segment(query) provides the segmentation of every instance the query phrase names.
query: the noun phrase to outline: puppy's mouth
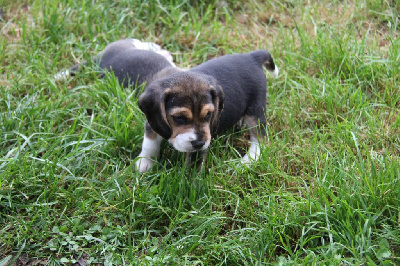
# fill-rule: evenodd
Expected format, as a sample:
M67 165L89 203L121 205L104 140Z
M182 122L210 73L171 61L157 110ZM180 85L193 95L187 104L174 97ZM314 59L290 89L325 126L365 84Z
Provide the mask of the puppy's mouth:
M179 134L175 137L168 140L173 146L175 149L181 152L194 152L206 150L209 146L210 145L210 141L209 139L203 140L198 140L196 135L192 132L186 132L188 133Z
M180 141L176 139L169 139L169 141L177 151L188 153L187 152L191 153L192 152L203 151L207 149L209 147L210 141Z

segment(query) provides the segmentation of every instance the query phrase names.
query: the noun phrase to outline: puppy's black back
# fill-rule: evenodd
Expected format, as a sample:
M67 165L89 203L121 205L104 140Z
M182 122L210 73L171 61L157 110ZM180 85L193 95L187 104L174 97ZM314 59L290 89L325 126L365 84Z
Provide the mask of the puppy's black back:
M264 50L260 50L251 53L226 55L206 62L198 66L191 69L190 71L203 73L214 77L225 92L225 100L224 109L221 115L219 127L215 133L219 134L235 125L244 115L249 115L261 118L265 115L259 113L265 111L267 87L266 86L266 77L263 68L264 63L269 60L270 56L268 52Z
M117 47L109 50L105 50L100 62L100 67L103 69L111 70L118 79L120 83L127 87L130 85L137 84L139 85L145 82L149 82L155 74L164 69L173 66L164 57L152 51L140 50L132 48L130 49L120 49Z

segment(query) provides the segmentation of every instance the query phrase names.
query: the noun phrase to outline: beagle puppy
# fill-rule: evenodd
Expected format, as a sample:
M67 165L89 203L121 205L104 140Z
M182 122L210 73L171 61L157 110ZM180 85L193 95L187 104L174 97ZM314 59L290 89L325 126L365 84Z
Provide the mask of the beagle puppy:
M260 157L260 142L264 141L266 136L265 129L266 123L265 114L267 89L266 78L263 68L264 66L274 77L278 76L279 71L270 53L264 50L259 50L250 53L226 55L206 62L187 71L179 71L154 80L148 84L145 90L139 97L138 105L147 118L144 135L142 149L136 161L136 169L140 172L146 172L153 166L154 160L159 154L162 139L166 139L176 150L186 153L188 159L197 158L197 162L201 162L204 154L211 142L212 137L222 133L243 120L250 133L250 149L242 159L243 164Z
M53 78L57 81L61 81L66 79L71 76L75 76L78 71L86 67L91 63L96 67L100 67L100 77L104 77L105 71L112 71L120 84L126 87L148 83L155 79L171 74L179 70L172 61L172 56L168 51L163 49L157 44L150 42L143 42L133 38L115 41L106 46L104 50L92 58L92 62L85 61L70 68L70 69L57 73Z

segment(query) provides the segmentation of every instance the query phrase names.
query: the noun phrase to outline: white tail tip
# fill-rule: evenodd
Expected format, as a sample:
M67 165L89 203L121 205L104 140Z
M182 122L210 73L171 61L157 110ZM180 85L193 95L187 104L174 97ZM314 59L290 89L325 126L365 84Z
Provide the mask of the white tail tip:
M273 78L277 78L279 74L279 67L278 69L277 65L275 65L275 69L273 71L269 71L269 72Z

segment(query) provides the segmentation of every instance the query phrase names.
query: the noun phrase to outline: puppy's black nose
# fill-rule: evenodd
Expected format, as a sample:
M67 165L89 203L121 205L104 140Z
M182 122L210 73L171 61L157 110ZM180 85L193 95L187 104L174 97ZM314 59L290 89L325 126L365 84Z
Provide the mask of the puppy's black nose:
M202 148L204 146L205 142L204 140L198 140L194 141L191 141L191 143L193 147L193 148L198 149Z

